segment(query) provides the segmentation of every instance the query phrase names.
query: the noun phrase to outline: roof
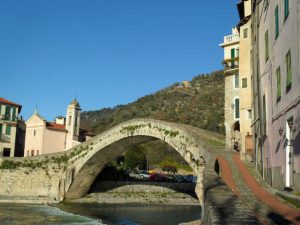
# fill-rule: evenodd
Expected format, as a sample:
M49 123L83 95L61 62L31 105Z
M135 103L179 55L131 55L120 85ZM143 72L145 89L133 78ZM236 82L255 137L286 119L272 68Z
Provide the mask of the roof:
M52 122L46 122L46 128L53 130L66 131L67 131L65 127L65 125L59 124Z
M18 104L8 100L1 97L0 98L0 103L9 104L7 105L12 105L20 107L22 106Z
M79 104L76 98L70 103L72 105L79 106Z

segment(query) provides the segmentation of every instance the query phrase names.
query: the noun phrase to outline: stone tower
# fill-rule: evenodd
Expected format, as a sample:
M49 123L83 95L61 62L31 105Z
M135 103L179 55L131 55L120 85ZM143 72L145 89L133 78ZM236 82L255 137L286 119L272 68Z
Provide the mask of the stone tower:
M74 99L68 106L67 110L66 119L66 130L68 131L66 141L66 149L69 149L73 147L78 141L80 125L80 106L76 99Z

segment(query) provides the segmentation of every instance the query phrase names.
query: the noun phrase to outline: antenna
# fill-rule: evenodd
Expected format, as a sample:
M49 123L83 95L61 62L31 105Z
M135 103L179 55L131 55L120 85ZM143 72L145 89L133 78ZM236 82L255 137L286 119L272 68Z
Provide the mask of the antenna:
M35 109L34 113L37 114L38 110L37 109L37 104L35 104Z

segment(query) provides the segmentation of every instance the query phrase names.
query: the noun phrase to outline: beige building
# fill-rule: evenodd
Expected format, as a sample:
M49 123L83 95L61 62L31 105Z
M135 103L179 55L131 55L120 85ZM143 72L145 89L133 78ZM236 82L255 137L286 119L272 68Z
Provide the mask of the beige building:
M224 58L223 62L224 66L225 84L225 96L224 113L225 121L224 121L226 137L226 148L232 150L236 149L237 151L240 147L240 124L239 122L240 118L240 114L239 83L239 57L240 53L239 48L240 39L238 30L236 27L232 29L232 34L224 37L224 42L220 45L224 50Z
M240 153L243 160L247 159L251 161L253 158L252 133L251 125L252 111L252 98L251 67L251 4L252 0L241 0L237 5L240 21L237 27L240 35L239 50L239 83L240 113Z
M22 106L18 104L8 100L0 97L0 157L11 157L20 156L20 154L23 154L24 142L24 136L25 128L23 123L19 116ZM19 137L19 139L16 138Z
M296 192L300 192L300 74L300 65L299 61L300 55L300 0L275 0L269 1L266 0L262 1L253 1L252 18L252 44L253 102L254 114L252 126L253 126L253 136L255 151L255 160L256 166L264 178L273 186L278 189L282 189L287 188Z
M37 113L37 110L26 122L26 136L24 156L33 156L37 155L54 153L64 151L73 147L77 145L86 139L86 137L80 134L84 131L80 129L80 105L75 98L68 106L67 110L66 117L57 117L54 122L48 122Z

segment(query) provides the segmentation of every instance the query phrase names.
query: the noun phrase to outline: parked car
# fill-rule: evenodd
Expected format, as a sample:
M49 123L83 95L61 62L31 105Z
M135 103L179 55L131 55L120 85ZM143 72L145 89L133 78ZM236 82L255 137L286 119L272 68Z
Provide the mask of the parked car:
M150 177L150 173L144 170L141 170L139 174L139 176L143 179L149 179Z
M149 178L152 182L153 181L159 182L166 181L166 176L163 174L157 173L153 173L152 175L151 173Z
M166 181L171 182L177 182L176 176L172 174L168 174L164 176L166 176Z

